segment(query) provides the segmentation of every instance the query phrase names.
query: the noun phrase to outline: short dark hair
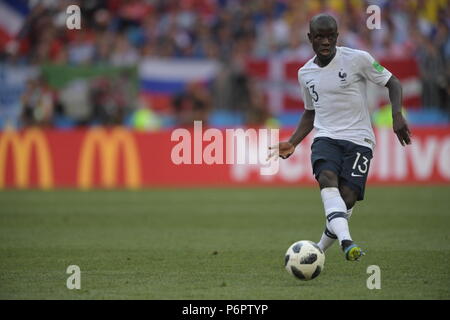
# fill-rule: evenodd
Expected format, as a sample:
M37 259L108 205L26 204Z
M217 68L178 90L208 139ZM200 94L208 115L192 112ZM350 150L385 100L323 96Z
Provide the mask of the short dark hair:
M315 15L310 21L309 26L310 30L310 34L313 30L317 30L318 25L322 26L325 26L337 29L338 28L336 19L332 16L331 15L322 13L322 14Z

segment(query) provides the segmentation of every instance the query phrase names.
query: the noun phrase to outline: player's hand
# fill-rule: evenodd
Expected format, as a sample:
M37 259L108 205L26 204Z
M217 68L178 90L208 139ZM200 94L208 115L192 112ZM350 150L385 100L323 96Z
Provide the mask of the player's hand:
M286 159L295 151L295 147L292 143L288 142L280 142L279 144L275 145L269 147L269 154L266 160L268 161L279 156L284 159Z
M406 121L401 113L396 113L393 117L393 129L398 139L402 146L408 145L411 144L411 133L406 122Z

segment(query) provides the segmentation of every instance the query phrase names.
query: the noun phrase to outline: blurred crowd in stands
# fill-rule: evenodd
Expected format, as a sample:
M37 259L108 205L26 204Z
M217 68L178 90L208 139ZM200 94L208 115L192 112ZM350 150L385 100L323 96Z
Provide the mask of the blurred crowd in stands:
M15 40L4 45L0 52L0 64L36 66L49 64L84 66L97 65L134 66L144 59L156 57L213 59L221 64L221 71L212 87L202 88L192 84L183 94L173 97L171 112L178 124L188 123L194 119L207 119L209 111L216 109L233 109L242 111L247 122L256 124L266 122L271 116L255 83L245 72L243 64L247 57L269 58L275 55L303 61L314 56L307 38L310 17L321 12L328 12L337 17L339 28L339 45L367 50L378 59L414 56L418 62L422 86L422 101L424 108L439 108L449 113L450 43L450 10L447 0L232 0L87 0L71 1L44 0L29 2L31 11ZM88 118L75 124L87 124L92 120L102 124L119 124L125 122L127 115L152 106L142 106L140 99L127 97L119 84L100 80L91 89ZM37 72L28 81L21 99L20 124L25 125L54 125L54 117L68 112L63 96L50 88L43 77ZM82 13L81 30L68 30L66 26L66 7L71 4L79 4ZM366 8L373 3L381 8L382 23L380 30L368 30Z

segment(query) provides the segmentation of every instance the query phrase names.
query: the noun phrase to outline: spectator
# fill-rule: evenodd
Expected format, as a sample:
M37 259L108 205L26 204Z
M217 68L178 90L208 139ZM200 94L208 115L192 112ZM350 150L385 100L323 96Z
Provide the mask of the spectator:
M325 11L336 15L340 24L340 45L373 51L377 57L401 57L415 53L421 70L424 105L448 110L449 101L450 55L449 17L450 11L447 0L354 0L350 1L322 0L301 1L293 0L270 0L266 1L248 0L79 0L73 3L80 5L83 13L81 30L66 31L64 10L70 1L31 1L31 11L16 38L8 43L0 41L0 56L4 62L13 59L17 62L38 66L48 63L92 66L96 65L124 67L137 65L142 59L149 57L211 59L220 60L223 67L214 84L197 97L199 89L191 88L173 100L176 117L184 124L187 118L205 118L211 109L233 109L243 113L254 109L254 101L259 101L258 85L244 73L242 66L248 56L268 58L272 57L304 60L312 55L306 36L307 22L312 15ZM118 97L114 82L103 80L96 83L92 94L80 94L80 98L68 93L89 91L79 83L76 90L72 89L59 92L64 109L75 110L75 105L66 99L71 96L79 103L85 103L80 112L67 112L80 123L88 123L95 118L108 123L116 123L125 119L125 113L134 110ZM365 9L371 3L381 7L383 27L379 30L369 30L364 27L367 17ZM28 103L24 120L27 124L36 123L30 112L34 95L29 92L41 92L45 97L47 91L42 84L30 83L24 99ZM106 105L119 112L106 112ZM46 122L53 118L48 111ZM187 117L185 109L193 113Z
M23 107L22 112L22 121L25 126L50 126L52 123L54 104L54 98L52 92L48 88L42 78L28 80L25 92L23 95L22 102Z
M440 107L438 108L446 109L445 103L447 86L446 71L443 59L437 47L427 38L423 36L422 42L418 50L418 57L422 86L422 102L425 107Z
M174 98L173 104L174 108L174 112L176 119L177 123L182 126L192 126L194 120L202 121L207 124L208 119L208 115L211 108L210 103L210 98L209 94L206 89L202 84L198 83L190 83L186 91L186 92L181 93Z
M137 50L131 45L129 40L125 34L120 34L115 37L114 47L113 51L111 55L111 61L112 65L119 66L131 66L137 63L139 58Z

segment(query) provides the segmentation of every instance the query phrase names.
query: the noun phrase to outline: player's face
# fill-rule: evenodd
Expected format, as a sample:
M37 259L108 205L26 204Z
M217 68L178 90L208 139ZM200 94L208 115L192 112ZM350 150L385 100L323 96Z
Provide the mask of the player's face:
M327 60L331 58L334 54L336 50L336 45L338 34L336 28L330 27L326 27L324 28L317 28L309 33L308 36L311 43L314 51L320 60Z

